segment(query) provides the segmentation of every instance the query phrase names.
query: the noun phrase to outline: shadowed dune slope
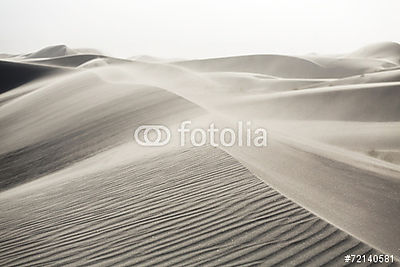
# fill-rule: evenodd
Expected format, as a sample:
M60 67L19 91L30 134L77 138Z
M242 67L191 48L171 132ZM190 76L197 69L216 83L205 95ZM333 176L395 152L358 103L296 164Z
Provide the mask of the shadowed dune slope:
M62 265L81 266L85 265L168 266L226 266L235 265L246 266L262 264L268 266L309 265L320 265L333 266L342 265L345 254L376 254L380 253L320 219L281 195L260 181L234 159L216 148L207 147L175 150L144 160L135 161L128 165L81 177L66 175L58 183L0 198L0 206L3 212L0 226L0 262L3 266Z
M23 63L7 61L0 60L0 93L3 93L14 88L26 83L34 80L40 78L53 74L59 73L68 70L64 68L47 66L43 66L35 64Z

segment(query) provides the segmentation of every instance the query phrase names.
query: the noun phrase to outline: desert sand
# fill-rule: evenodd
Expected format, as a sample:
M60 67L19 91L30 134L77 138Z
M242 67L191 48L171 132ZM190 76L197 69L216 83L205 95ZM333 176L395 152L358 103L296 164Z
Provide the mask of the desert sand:
M348 54L323 56L250 55L196 60L168 60L145 56L123 59L108 57L95 50L77 50L61 45L49 47L30 54L3 56L0 60L0 68L4 78L0 82L0 244L0 266L82 266L86 265L111 266L242 266L345 265L344 256L349 254L394 255L397 262L400 258L400 44L388 42L370 45ZM185 119L203 126L213 122L222 127L233 127L238 120L251 121L255 127L262 127L268 130L268 147L180 146L174 136L171 143L163 147L142 147L133 140L133 131L142 124L163 124L174 130Z

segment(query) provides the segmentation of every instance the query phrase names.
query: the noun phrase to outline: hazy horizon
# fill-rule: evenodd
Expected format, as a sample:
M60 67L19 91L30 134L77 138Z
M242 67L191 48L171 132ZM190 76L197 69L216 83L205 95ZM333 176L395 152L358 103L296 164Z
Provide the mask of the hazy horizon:
M144 2L134 1L54 1L46 0L34 1L19 0L15 1L1 1L0 20L1 26L0 53L16 54L33 52L50 45L64 44L72 48L95 48L108 55L122 57L142 55L171 58L203 58L236 55L270 53L283 54L301 54L314 53L325 54L350 52L367 44L386 41L400 42L400 37L395 26L400 24L400 17L396 14L400 6L398 1L343 1L327 2L306 0L299 2L281 1L277 2L265 1L178 1L161 1L153 0Z

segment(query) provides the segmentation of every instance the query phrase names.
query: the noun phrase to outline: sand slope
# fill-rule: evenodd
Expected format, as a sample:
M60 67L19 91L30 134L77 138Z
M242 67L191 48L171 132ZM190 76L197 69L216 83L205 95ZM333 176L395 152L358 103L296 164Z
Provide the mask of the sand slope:
M31 81L53 74L59 73L67 70L63 68L58 67L42 66L34 64L20 63L0 60L0 71L1 75L0 88L0 93L3 93L14 88Z
M387 121L398 121L400 114L400 100L398 97L400 90L400 82L387 82L383 83L377 83L335 86L333 87L319 87L319 88L286 92L261 96L249 96L238 98L233 105L230 102L227 107L239 113L244 117L247 114L252 114L253 118L274 119L309 120L319 120L370 121L380 122ZM237 109L238 105L242 108Z
M174 95L154 87L131 84L117 84L109 82L105 82L90 72L75 73L32 94L26 96L0 108L0 123L2 127L1 136L3 145L0 150L0 169L3 174L0 182L2 189L15 185L61 168L112 146L132 140L132 127L137 127L142 124L156 120L164 123L170 120L176 112L185 111L188 116L194 112L197 106ZM29 129L30 139L25 138L26 133L18 129ZM46 120L40 119L46 116Z
M398 66L398 63L370 57L355 57L351 56L345 57L316 57L312 56L306 57L300 57L276 55L251 55L247 56L243 56L209 59L182 61L175 62L174 64L198 71L209 72L221 71L240 72L247 72L265 74L285 78L341 78L375 71Z
M4 218L0 223L1 232L0 264L10 266L51 265L55 264L80 266L85 265L186 266L190 265L221 266L236 265L245 266L259 264L269 265L316 264L341 265L345 254L354 253L379 253L318 218L282 196L256 178L233 158L217 149L210 148L175 150L144 160L138 160L128 165L81 177L70 177L50 186L15 194L0 200Z
M382 43L370 44L350 54L350 56L355 57L373 58L386 60L392 62L396 64L400 64L400 44L393 42L384 42Z

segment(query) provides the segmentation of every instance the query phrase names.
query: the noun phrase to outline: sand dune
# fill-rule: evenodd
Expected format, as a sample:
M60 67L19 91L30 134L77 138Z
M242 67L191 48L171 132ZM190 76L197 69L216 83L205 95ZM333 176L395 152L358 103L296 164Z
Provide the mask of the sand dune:
M218 71L243 72L257 73L281 77L306 78L314 78L323 76L323 67L311 61L297 57L274 55L251 55L247 56L243 56L222 58L185 61L176 62L174 64L199 71L212 72Z
M57 57L70 56L80 54L91 54L102 55L100 54L102 53L95 49L80 48L76 49L72 49L70 48L65 45L53 45L55 46L50 46L42 49L33 53L27 54L28 55L23 55L24 58L32 59L37 58L52 58Z
M0 204L2 211L0 222L0 265L5 266L59 265L136 265L143 266L166 265L183 266L318 265L342 265L345 254L394 254L398 260L400 207L400 145L398 137L400 113L400 85L396 44L384 43L365 48L350 54L334 56L306 56L256 55L197 60L166 61L149 58L119 59L60 46L50 47L28 55L8 58L0 61L1 68L7 73L0 98ZM224 127L233 127L238 120L252 121L254 125L268 129L268 147L179 147L176 136L166 148L140 147L132 139L134 129L143 124L163 124L174 130L185 119L207 126L213 121Z
M355 57L376 58L390 61L396 64L400 64L400 44L393 42L384 42L382 43L378 43L369 45L362 48L350 54L350 56Z
M328 81L325 79L302 79L280 78L272 76L253 73L235 72L212 72L210 73L205 73L204 76L217 82L221 88L226 88L227 91L231 93L268 93L291 90L304 87L310 87L314 84L318 84Z
M314 84L306 85L299 88L299 89L312 88L331 86L339 85L360 84L368 83L391 82L396 82L400 81L400 69L392 69L370 73L354 76L347 77L345 78L332 80Z
M40 59L30 60L29 62L37 64L50 65L60 66L71 67L77 67L85 63L98 58L102 58L102 56L89 54L83 54L81 55L74 55L62 56L49 59Z
M69 55L73 55L77 53L72 49L64 45L57 45L53 46L50 46L33 53L25 55L26 58L47 58L64 56Z
M123 141L130 141L132 128L141 124L155 120L167 122L177 112L184 110L189 116L197 106L174 95L154 87L130 84L120 84L105 82L90 72L80 72L69 76L36 92L0 108L0 122L2 126L1 137L4 143L0 150L0 168L3 174L0 182L3 189L8 187L53 171L118 144ZM30 128L30 139L25 139L25 132L18 130L22 128ZM40 119L46 116L46 120Z
M269 75L285 78L341 78L366 73L398 66L398 63L390 62L381 58L377 59L373 57L356 57L353 55L345 57L303 56L305 57L299 57L276 55L251 55L247 56L242 56L222 58L185 61L174 62L176 65L183 66L194 70L208 72L222 71L259 73Z
M16 62L6 61L0 60L0 70L2 78L0 82L0 93L3 93L9 90L36 79L44 77L53 74L59 73L67 70L63 68L58 67L42 66L34 64L20 63Z
M89 67L87 66L93 67L98 64L93 64L93 62L98 62L100 61L106 64L99 64L102 66L110 64L114 64L130 62L129 60L120 59L101 55L93 54L81 54L77 55L71 55L56 57L48 59L44 59L24 60L26 62L44 65L58 66L65 67Z
M1 204L6 219L1 221L2 231L1 264L10 266L35 265L51 265L56 262L63 265L133 265L137 266L172 265L178 266L199 265L239 265L244 266L262 263L266 265L311 264L342 264L344 255L351 253L379 253L366 245L323 221L279 194L256 178L233 158L215 148L176 150L145 160L138 160L122 167L81 177L68 178L65 182L45 187L46 194L41 194L42 190L30 190L3 198Z
M376 122L389 121L397 121L400 116L400 99L397 97L400 90L400 82L389 82L385 83L361 84L318 88L299 91L293 91L274 94L263 96L253 96L243 97L236 101L233 105L229 104L226 106L230 109L235 109L239 114L254 114L255 118L274 119L327 120L376 121ZM241 109L236 109L238 105Z

